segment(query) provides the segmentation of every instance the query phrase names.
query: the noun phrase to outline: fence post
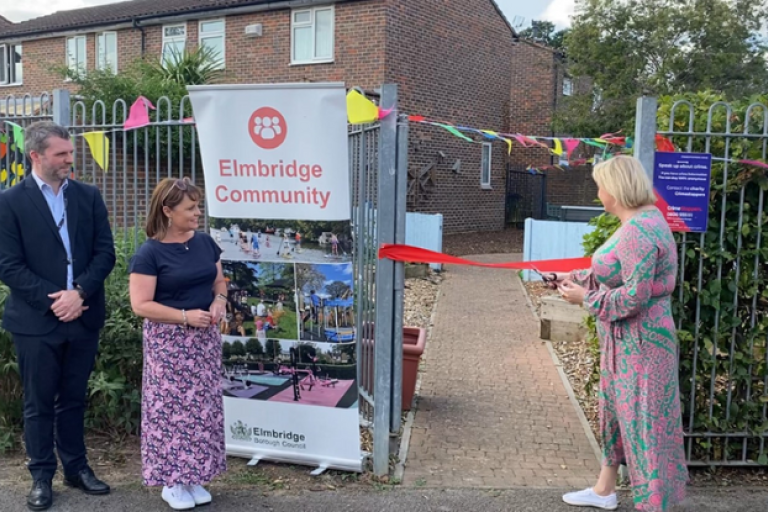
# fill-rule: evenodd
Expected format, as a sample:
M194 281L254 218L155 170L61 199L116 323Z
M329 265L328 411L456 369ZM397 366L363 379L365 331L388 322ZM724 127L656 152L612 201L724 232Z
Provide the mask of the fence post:
M656 145L655 140L657 129L657 109L658 103L656 97L643 96L637 99L637 107L635 131L634 144L634 156L639 159L652 182L653 178Z
M393 335L392 382L391 424L390 429L391 433L397 434L401 428L402 406L403 341L404 305L404 262L394 262L394 296ZM408 136L409 130L407 118L404 118L399 125L397 131L397 156L395 210L395 244L404 244L406 240L406 218L407 210L406 206L408 165Z
M70 94L69 90L63 89L55 89L53 92L53 113L53 122L54 122L64 127L69 127L71 123L71 115Z
M376 317L374 339L374 414L373 437L373 468L375 476L383 476L389 474L389 439L392 410L393 328L394 312L394 261L386 259L376 259L375 296ZM396 214L392 199L397 194L397 115L390 115L380 121L378 189L376 215L377 247L385 243L395 243L396 231ZM397 84L383 84L381 96L381 108L396 110L397 100Z

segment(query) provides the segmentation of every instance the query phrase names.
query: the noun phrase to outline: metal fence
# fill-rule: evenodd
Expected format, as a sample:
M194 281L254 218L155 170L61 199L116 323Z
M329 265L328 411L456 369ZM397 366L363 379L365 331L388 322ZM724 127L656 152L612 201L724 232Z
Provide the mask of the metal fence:
M768 309L765 265L768 249L765 245L765 191L768 187L768 179L756 168L745 167L739 160L751 158L765 161L768 154L768 105L752 104L744 111L722 102L704 106L678 100L668 112L653 115L652 122L669 123L664 133L686 151L712 153L713 171L709 211L709 229L706 234L677 234L680 250L676 316L679 331L681 396L687 458L692 465L768 465L766 438L768 430Z
M378 249L382 243L405 243L405 207L408 130L406 119L393 115L378 124L350 128L348 140L351 188L354 283L358 337L356 360L358 368L359 408L362 427L373 431L374 444L373 459L374 472L381 476L389 471L390 451L390 432L398 432L400 425L402 356L402 336L404 273L403 264L378 259ZM7 98L0 113L0 191L23 179L31 166L17 147L11 122L24 127L37 120L49 119L69 127L75 147L73 178L98 186L106 203L115 236L137 238L148 209L152 192L159 181L167 177L189 176L198 186L205 187L195 126L183 121L191 111L188 96L175 106L167 97L158 99L152 121L148 126L128 131L123 129L133 99L119 99L109 106L101 101L73 100L65 89L37 97ZM95 161L83 134L103 131L110 139L106 170ZM397 108L397 85L386 84L382 86L380 102L384 108ZM208 231L210 219L206 213L203 228Z

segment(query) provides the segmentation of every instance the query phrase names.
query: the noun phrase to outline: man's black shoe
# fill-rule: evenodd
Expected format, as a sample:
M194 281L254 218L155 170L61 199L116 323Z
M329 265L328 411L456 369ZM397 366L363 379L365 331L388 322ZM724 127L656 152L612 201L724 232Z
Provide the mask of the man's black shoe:
M65 485L81 489L84 493L92 495L102 495L110 493L110 486L96 477L90 467L86 467L75 475L65 475L64 481Z
M47 480L35 480L27 499L27 505L30 510L37 511L46 510L51 507L53 502L52 487L51 481Z

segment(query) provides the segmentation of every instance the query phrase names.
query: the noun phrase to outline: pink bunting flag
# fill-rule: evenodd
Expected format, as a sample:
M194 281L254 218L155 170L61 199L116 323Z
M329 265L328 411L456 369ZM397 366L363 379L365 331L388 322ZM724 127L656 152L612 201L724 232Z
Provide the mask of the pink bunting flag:
M150 121L148 113L148 109L156 110L154 106L148 99L143 96L139 96L136 101L132 105L130 111L129 116L124 125L124 130L130 130L146 126L150 124Z
M188 124L194 124L194 122L195 122L193 117L187 117L183 119L182 122Z
M739 163L747 165L754 166L766 169L768 169L768 164L767 164L763 162L752 160L740 160Z
M378 109L378 119L380 120L386 118L394 110L393 108L385 109L384 109L379 106Z
M574 139L570 138L563 141L568 159L570 159L573 152L578 146L580 143L580 139Z

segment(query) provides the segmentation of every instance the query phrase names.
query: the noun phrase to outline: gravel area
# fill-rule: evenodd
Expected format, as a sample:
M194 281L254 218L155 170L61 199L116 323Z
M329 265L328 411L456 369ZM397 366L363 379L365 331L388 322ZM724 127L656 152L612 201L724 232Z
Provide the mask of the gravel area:
M598 400L596 391L591 394L586 393L585 388L593 363L593 357L588 353L585 341L569 342L557 340L550 340L568 378L577 400L583 410L592 430L599 443L598 418L597 404ZM768 470L764 468L746 468L724 467L702 468L695 467L689 470L691 478L691 486L698 487L757 486L762 487L768 486ZM557 292L549 289L541 282L524 282L525 288L538 316L540 315L541 299L549 295L556 295Z

